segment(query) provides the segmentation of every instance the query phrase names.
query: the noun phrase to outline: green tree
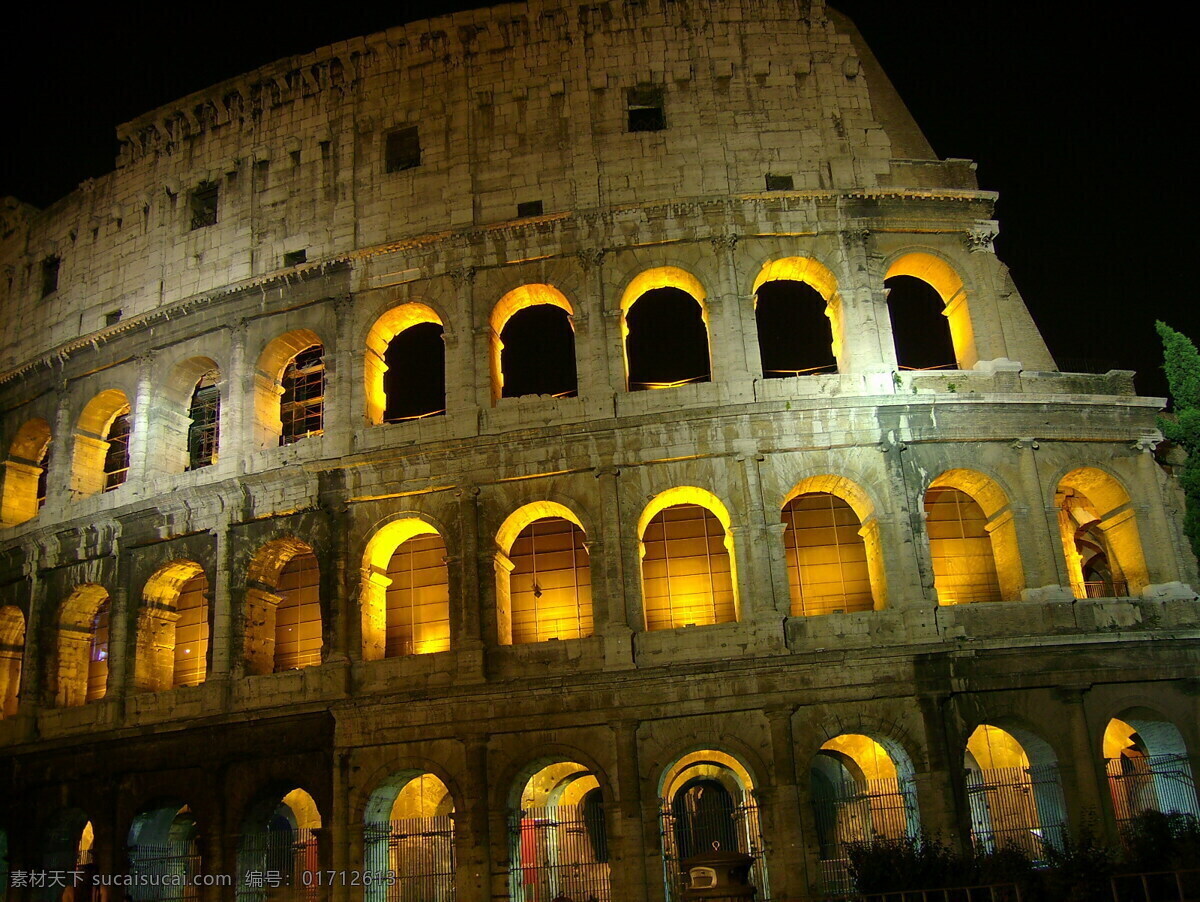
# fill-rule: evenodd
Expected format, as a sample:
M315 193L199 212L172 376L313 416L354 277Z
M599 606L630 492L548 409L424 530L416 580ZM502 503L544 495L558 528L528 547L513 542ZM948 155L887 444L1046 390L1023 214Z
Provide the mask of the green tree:
M1186 498L1186 510L1184 528L1195 554L1200 558L1200 354L1191 339L1158 320L1155 326L1164 344L1164 366L1174 406L1174 418L1159 417L1159 426L1165 437L1182 447L1187 452L1187 461L1179 476Z

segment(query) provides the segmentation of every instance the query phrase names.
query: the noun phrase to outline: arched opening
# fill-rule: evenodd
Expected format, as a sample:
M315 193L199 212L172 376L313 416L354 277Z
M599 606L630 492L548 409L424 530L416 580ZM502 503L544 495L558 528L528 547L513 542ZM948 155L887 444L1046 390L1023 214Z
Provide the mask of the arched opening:
M279 875L279 885L289 888L286 898L306 902L315 902L321 895L318 880L314 879L321 866L318 838L322 825L321 815L313 798L304 789L296 788L280 796L272 796L251 807L243 821L238 850L237 902L262 902L275 898L278 891L262 879L264 873L269 871Z
M495 562L499 639L502 644L522 644L552 640L584 638L593 634L593 617L589 555L582 523L571 510L560 504L544 501L525 505L508 517L497 534Z
M198 898L195 877L202 872L198 841L199 834L195 818L187 805L167 803L139 813L133 820L128 836L129 872L137 878L129 891L134 900L193 900Z
M432 525L415 516L390 521L373 535L364 553L360 599L365 660L407 655L442 652L450 649L449 588L446 547L442 537Z
M493 398L533 395L550 395L556 397L574 397L577 391L573 309L563 294L550 285L523 285L507 293L496 305L490 319L492 336Z
M13 604L0 607L0 719L15 716L18 706L23 657L25 646L26 622L23 612Z
M187 434L188 470L196 470L216 463L219 449L220 391L220 370L212 369L203 374L197 381L193 390L188 413L190 421Z
M813 812L820 849L822 888L827 893L850 893L853 888L848 869L848 848L851 844L918 837L920 829L912 762L898 743L882 737L877 738L861 734L842 734L824 743L813 760L810 770Z
M312 434L320 434L323 428L323 413L325 385L324 344L319 336L310 329L297 329L275 338L264 348L256 364L253 381L255 446L266 448L290 444Z
M660 825L665 881L669 902L678 902L687 883L685 865L691 856L715 850L740 852L753 858L749 881L759 891L755 898L770 901L770 891L753 782L748 771L735 757L720 751L707 749L689 753L678 760L665 774L660 791Z
M407 303L389 310L374 323L367 337L365 357L365 380L367 419L373 425L405 421L446 413L444 328L441 318L432 308L420 303Z
M365 887L366 902L391 902L410 899L425 902L455 902L454 820L455 806L449 790L438 777L428 772L404 771L390 777L373 792L367 804L364 817L365 869L376 874L393 873L396 882L389 886L385 881L375 881Z
M249 568L246 601L244 653L249 674L263 674L297 669L321 664L323 652L323 614L321 601L319 564L311 547L297 538L287 537L272 541L259 550Z
M673 267L661 267L643 273L636 277L625 290L621 303L628 391L668 388L685 384L711 381L711 375L706 294L696 278L683 270Z
M1200 817L1193 774L1182 735L1174 724L1149 709L1134 707L1109 721L1103 737L1103 751L1108 782L1118 829L1123 833L1134 818L1148 810L1168 814L1174 812Z
M5 464L3 498L0 508L0 521L5 526L13 526L25 522L35 516L45 503L47 484L48 462L51 438L50 427L44 419L34 418L22 425L11 443Z
M131 419L130 405L124 393L115 389L108 389L95 396L86 406L80 416L74 440L74 458L72 468L72 492L76 498L114 489L123 484L128 474Z
M736 573L729 514L723 504L709 492L695 487L676 487L660 494L644 510L639 522L639 531L644 610L647 630L716 624L738 620Z
M1098 469L1088 467L1075 470L1063 477L1058 486L1055 501L1068 575L1075 598L1119 597L1139 594L1150 583L1134 510L1126 490L1111 476Z
M778 378L834 371L842 349L841 301L834 275L824 266L812 258L790 257L771 261L763 267L754 283L756 322L763 378Z
M967 294L962 280L949 264L933 254L917 252L904 255L892 263L886 274L884 284L888 294L888 303L899 368L906 369L972 368L977 360L977 356Z
M72 808L60 810L48 820L42 844L42 869L47 872L61 872L67 875L67 885L74 882L71 872L80 871L82 881L91 882L91 877L97 873L94 850L95 838L93 824L82 810ZM35 897L41 899L64 899L65 887L48 887Z
M179 560L163 565L146 583L138 618L134 673L134 689L140 691L160 691L203 683L207 675L210 628L208 594L209 584L201 566L193 561Z
M72 707L104 698L107 686L110 607L107 592L99 585L88 584L77 587L63 605L59 615L55 652L56 660L53 672L55 683L55 704L61 707Z
M980 602L999 601L1001 596L987 520L979 504L969 494L951 486L931 486L926 492L924 500L925 521L934 573L934 582L939 604L944 605Z
M559 760L545 764L517 782L520 793L509 812L510 902L563 899L607 902L611 899L609 853L603 793L597 778L587 767L576 762Z
M851 504L833 494L822 491L794 495L783 508L784 542L788 572L792 616L808 616L831 613L846 613L874 610L875 604L863 527Z
M1061 848L1066 824L1065 805L1055 754L1046 742L1028 731L1015 728L1008 731L986 723L975 729L968 741L964 761L967 796L971 818L971 836L975 848L984 853L1010 847L1021 850L1035 860L1042 861L1046 844Z

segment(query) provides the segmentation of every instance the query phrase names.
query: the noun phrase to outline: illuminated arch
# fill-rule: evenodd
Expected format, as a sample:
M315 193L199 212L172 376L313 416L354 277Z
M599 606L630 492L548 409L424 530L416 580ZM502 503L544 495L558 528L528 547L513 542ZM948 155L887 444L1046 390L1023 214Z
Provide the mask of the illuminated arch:
M1045 842L1061 849L1066 825L1065 802L1057 768L1057 758L1048 743L1027 729L1011 725L1002 728L985 722L975 729L968 740L964 753L967 796L970 808L972 841L978 851L989 852L1008 847L1022 850L1034 860L1043 860Z
M593 633L593 620L590 569L584 526L574 512L560 503L544 500L527 504L510 514L497 532L494 563L497 589L497 619L500 644L520 644L556 639L585 638Z
M17 525L35 517L46 501L46 482L51 435L50 425L43 418L34 418L27 421L21 426L10 445L5 464L2 502L0 502L0 522L5 526Z
M267 543L257 552L248 569L245 612L244 655L249 674L262 674L317 665L322 660L324 607L320 597L319 564L311 546L294 536L285 536Z
M638 521L639 553L641 562L644 613L647 630L736 621L739 610L736 563L729 511L716 496L706 490L692 486L677 486L660 493L647 504Z
M138 616L134 661L133 688L138 691L160 691L203 683L207 675L210 626L209 622L208 581L201 566L190 560L177 560L160 567L146 583Z
M364 551L360 595L363 637L363 660L375 660L396 655L430 653L448 650L450 646L449 611L449 589L444 539L433 525L417 517L403 517L388 522L372 535Z
M324 350L324 343L317 333L306 328L290 331L277 337L267 344L256 362L254 377L253 399L256 446L262 448L274 447L293 439L285 434L281 406L284 401L286 371L291 363L307 351L315 347ZM314 409L320 408L319 413L323 416L323 395L322 400L316 403Z
M451 902L455 891L454 824L455 802L446 784L436 774L415 770L405 770L390 776L370 796L364 814L364 859L366 870L375 873L392 873L396 875L395 889L378 880L365 888L366 902L384 902L388 899L423 899L432 902Z
M238 842L237 871L240 876L237 898L255 898L262 888L253 888L246 883L246 875L253 872L278 871L285 886L302 887L302 873L316 874L322 865L317 836L322 826L321 814L313 797L302 788L295 788L283 795L271 794L250 807L243 820Z
M915 251L902 254L890 264L885 276L885 282L896 276L909 276L925 282L937 292L944 306L942 313L946 318L958 368L971 369L978 360L967 292L961 278L952 266L940 257L926 251Z
M764 891L769 886L754 783L749 771L739 759L723 751L709 748L686 753L665 770L660 781L660 827L664 874L672 899L680 897L688 882L682 868L683 861L699 853L710 851L716 843L722 851L737 851L752 857L750 883Z
M55 666L52 672L55 683L55 704L61 707L72 707L105 697L108 672L108 641L109 595L103 587L93 584L85 584L77 587L63 604L59 614L55 648Z
M154 807L145 809L133 818L127 838L127 843L130 871L155 881L154 885L168 885L175 881L186 881L182 885L194 885L195 878L201 871L198 825L190 807L178 800L161 800Z
M564 322L558 324L562 338L570 337L569 355L572 363L570 385L556 386L547 386L548 390L535 393L562 395L569 392L573 394L575 390L573 323L574 309L562 292L549 284L526 284L507 292L495 305L490 315L491 347L490 357L493 401L513 393L506 391L506 379L504 368L505 329L518 314L539 306L557 308L565 314ZM567 349L559 349L565 353Z
M958 604L964 602L1020 599L1025 583L1013 514L1006 493L994 479L978 471L956 467L944 472L932 480L925 495L924 507L934 569L935 586L940 604Z
M1077 598L1139 595L1150 581L1133 505L1124 487L1111 475L1096 467L1081 467L1066 474L1058 483L1055 499L1064 554L1072 590Z
M1103 757L1118 828L1123 832L1131 820L1147 811L1200 816L1192 770L1185 742L1175 724L1157 712L1143 707L1127 708L1108 722L1103 739Z
M841 361L844 345L842 303L835 276L828 268L815 259L806 257L786 257L764 263L752 286L757 321L761 319L759 290L770 283L799 283L809 286L825 303L823 314L829 321L831 345L830 350L835 361ZM758 323L760 350L762 356L764 377L769 377L767 353L764 338L769 339L772 333L769 324Z
M41 866L48 871L68 872L95 867L95 831L92 822L81 809L67 808L55 812L47 821L41 844Z
M879 524L874 503L860 485L845 477L832 474L817 474L806 478L796 485L783 501L782 514L793 616L842 611L882 609L887 605L887 586ZM798 529L802 525L812 527L812 542L802 540ZM837 504L816 504L822 497L841 501L848 510L838 510ZM824 589L806 593L804 586L829 583ZM803 511L803 524L797 515L799 506L814 509ZM814 604L806 603L810 595Z
M417 302L409 302L392 308L377 319L368 332L364 357L364 375L367 419L372 426L384 423L388 405L388 396L385 387L385 374L388 370L386 356L389 346L395 338L413 327L424 325L435 325L444 328L442 317L430 306ZM443 409L444 405L444 372L439 376L443 385Z
M79 418L75 434L71 478L72 493L74 497L83 497L116 488L124 483L129 464L128 452L130 404L124 392L117 389L108 389L99 393L86 405Z
M644 271L632 279L623 292L620 304L622 315L622 335L627 387L631 391L646 388L664 388L688 382L705 382L711 380L711 355L705 290L697 278L683 269L671 265ZM642 336L630 322L631 309L649 293L663 289L673 289L684 293L698 305L704 344L702 355L699 346L683 348L699 361L701 355L705 362L705 373L673 380L645 378L656 373L655 361L658 355L640 345L647 344L658 352L662 334ZM698 330L695 339L699 340ZM680 322L681 327L687 324Z
M25 646L26 624L24 613L14 605L0 606L0 719L14 716L17 712L21 675Z

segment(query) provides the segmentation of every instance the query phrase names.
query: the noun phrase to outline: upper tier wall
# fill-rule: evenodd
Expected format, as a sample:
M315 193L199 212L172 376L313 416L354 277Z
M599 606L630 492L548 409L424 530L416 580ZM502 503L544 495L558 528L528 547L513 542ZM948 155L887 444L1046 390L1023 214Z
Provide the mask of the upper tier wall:
M939 162L851 24L816 0L735 0L722 4L657 0L583 5L548 0L475 11L413 24L278 62L165 106L121 127L119 167L42 212L8 199L0 213L0 307L9 325L0 345L0 369L7 369L121 318L281 269L285 253L304 249L311 263L403 238L512 220L520 203L540 200L547 214L762 192L767 174L791 176L795 190L872 188L881 186L974 188L974 175L964 161ZM629 132L630 90L641 84L661 89L665 129ZM387 134L412 125L419 131L420 165L389 174L385 161ZM203 182L217 186L216 223L193 229L194 192ZM47 292L42 263L58 259L57 286Z

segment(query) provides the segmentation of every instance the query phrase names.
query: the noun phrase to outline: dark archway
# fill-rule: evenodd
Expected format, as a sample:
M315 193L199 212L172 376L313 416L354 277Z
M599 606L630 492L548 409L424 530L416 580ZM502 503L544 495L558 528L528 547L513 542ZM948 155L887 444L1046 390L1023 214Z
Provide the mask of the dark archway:
M649 290L640 296L626 312L626 353L628 368L628 386L631 391L671 387L682 384L711 381L711 369L707 328L702 307L696 299L679 288L663 287Z
M387 369L382 378L386 402L384 421L390 423L445 413L446 403L445 374L445 347L442 324L435 322L423 322L400 331L388 344L384 357Z
M913 276L898 275L887 279L884 284L888 291L888 305L898 365L901 369L952 369L957 367L957 359L948 320L944 313L946 305L938 291L929 283Z
M825 313L827 302L816 289L804 282L776 279L760 286L756 294L755 313L763 378L780 378L836 370L837 362L833 352L833 341L830 322Z
M507 320L500 333L501 354L500 363L503 378L501 397L517 397L527 395L551 395L557 397L574 397L577 393L577 381L574 332L570 316L566 310L550 304L537 304L517 311Z

